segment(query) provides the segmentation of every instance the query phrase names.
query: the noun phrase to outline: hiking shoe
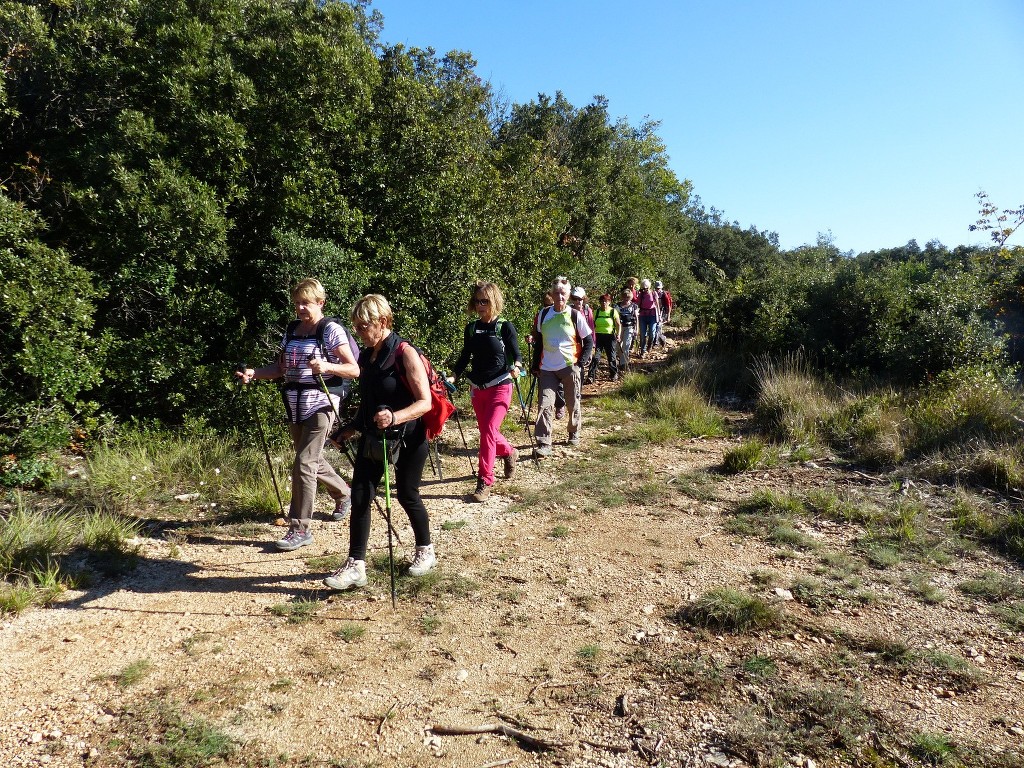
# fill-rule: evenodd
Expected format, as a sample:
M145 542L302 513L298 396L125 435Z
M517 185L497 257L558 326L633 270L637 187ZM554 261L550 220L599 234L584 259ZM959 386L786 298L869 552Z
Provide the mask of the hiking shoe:
M409 574L413 576L423 576L434 568L436 561L433 545L427 545L425 546L417 546L412 560L409 567Z
M509 455L502 457L504 465L504 475L505 479L510 479L514 476L519 455L517 449L513 448L511 453Z
M332 519L335 521L342 521L351 513L351 496L349 495L336 499L335 507L332 514Z
M563 406L556 409L555 415L555 419L558 420L564 419L566 416L566 408L567 407Z
M368 582L365 568L365 561L349 557L343 566L323 580L327 587L336 590L344 590L354 587L366 586Z
M568 446L575 447L579 446L580 442L580 438L577 432L569 435L566 443Z
M541 458L550 456L552 452L552 448L550 444L538 444L534 449L533 453L535 458Z
M489 498L491 491L490 486L486 485L483 479L479 479L474 492L470 496L470 500L474 502L481 503L485 501Z
M313 543L313 537L309 531L301 531L297 529L290 531L281 539L274 543L276 548L281 551L292 551Z

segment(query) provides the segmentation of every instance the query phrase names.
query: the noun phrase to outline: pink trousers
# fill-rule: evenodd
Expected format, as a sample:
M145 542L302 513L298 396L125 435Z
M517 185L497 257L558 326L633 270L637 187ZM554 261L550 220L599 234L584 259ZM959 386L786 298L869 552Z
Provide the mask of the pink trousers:
M485 389L472 389L471 401L477 420L480 436L478 471L479 478L488 486L494 484L494 468L495 458L511 455L513 447L500 432L500 427L510 406L513 383L510 382Z

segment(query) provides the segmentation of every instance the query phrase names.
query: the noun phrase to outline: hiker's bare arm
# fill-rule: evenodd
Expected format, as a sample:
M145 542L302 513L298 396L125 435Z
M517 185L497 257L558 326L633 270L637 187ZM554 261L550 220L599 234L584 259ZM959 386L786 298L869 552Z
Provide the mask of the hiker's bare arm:
M347 342L338 346L331 351L332 355L340 359L341 363L332 363L316 358L310 361L311 369L314 375L338 376L343 378L352 379L359 378L359 369Z
M280 353L274 363L260 368L248 368L242 371L236 371L235 375L241 379L243 383L248 383L253 380L262 379L268 379L272 380L282 377L284 373L283 357Z

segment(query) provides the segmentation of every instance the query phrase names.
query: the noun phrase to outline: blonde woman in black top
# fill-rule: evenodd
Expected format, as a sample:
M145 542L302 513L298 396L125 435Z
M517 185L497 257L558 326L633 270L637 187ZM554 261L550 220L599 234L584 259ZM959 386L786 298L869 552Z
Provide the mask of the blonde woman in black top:
M505 478L511 478L515 472L518 452L500 432L500 427L510 406L514 379L521 375L522 362L515 325L500 317L503 306L503 297L500 288L492 282L478 281L472 288L467 311L477 317L465 327L463 349L453 368L453 373L457 378L469 367L468 377L471 385L471 399L480 432L477 487L470 497L472 501L483 502L488 498L494 481L495 458L503 458Z

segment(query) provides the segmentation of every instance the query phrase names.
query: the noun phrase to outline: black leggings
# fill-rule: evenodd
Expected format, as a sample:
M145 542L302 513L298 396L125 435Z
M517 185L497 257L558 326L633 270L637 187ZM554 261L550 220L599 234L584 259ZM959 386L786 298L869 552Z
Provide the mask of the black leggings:
M615 376L618 371L618 355L615 346L616 338L614 334L606 334L598 333L596 336L596 343L588 377L590 381L595 381L599 370L599 366L602 350L608 361L610 375Z
M400 451L394 475L390 480L396 491L398 501L408 515L417 547L431 544L428 512L420 496L419 488L425 464L429 455L429 446L421 427L408 436ZM370 530L370 508L384 474L384 463L374 461L364 456L363 440L360 440L351 483L351 493L352 505L350 521L350 540L349 557L358 560L365 560Z

